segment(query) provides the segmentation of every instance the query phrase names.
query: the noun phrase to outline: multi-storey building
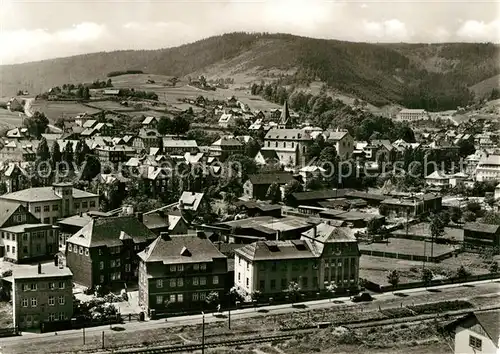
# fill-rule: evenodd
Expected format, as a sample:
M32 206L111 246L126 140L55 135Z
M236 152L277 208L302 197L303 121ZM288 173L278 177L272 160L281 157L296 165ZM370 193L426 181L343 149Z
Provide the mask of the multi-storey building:
M16 262L23 262L52 257L58 250L58 228L54 227L50 224L41 224L39 220L22 205L18 203L7 201L3 201L0 205L0 257L3 256L5 260Z
M339 291L358 290L359 264L360 254L356 239L347 229L336 227L323 223L304 233L300 240L277 241L259 241L235 250L235 263L234 280L235 286L245 293L250 294L260 291L264 296L283 297L291 282L295 282L299 285L301 293L308 294L315 294L324 290L330 284L334 284Z
M338 129L335 131L326 131L324 134L326 140L333 143L335 146L337 154L342 158L348 159L352 156L354 149L354 138L350 135L348 131L341 131Z
M209 148L210 155L216 157L222 161L226 160L230 155L237 154L242 154L244 151L244 146L237 138L225 136L214 142Z
M486 154L481 157L477 166L475 170L475 177L478 182L489 180L496 180L500 179L500 155L492 155Z
M423 109L402 109L397 115L397 119L401 121L415 121L424 119L428 119L429 117L428 113Z
M152 244L139 254L140 259L139 272L139 304L148 310L154 309L158 314L173 308L183 308L188 309L203 308L207 295L215 291L221 299L231 285L227 280L227 258L207 239L200 235L182 235L170 236L166 233L162 233Z
M132 156L136 154L136 150L132 147L125 145L116 145L112 146L102 146L98 147L94 150L98 158L102 162L106 162L114 164L128 161Z
M91 288L97 285L111 285L131 281L136 281L138 272L138 259L136 254L144 249L149 243L155 239L156 235L147 228L142 222L142 213L136 216L130 215L97 219L93 219L79 231L66 240L66 260L68 267L74 272L74 281L78 283Z
M43 322L68 321L72 318L73 310L72 273L68 268L51 264L53 263L29 267L16 268L13 273L12 280L13 281L12 292L13 313L14 325L22 329L39 329Z
M51 187L42 187L26 189L0 196L2 202L6 200L20 203L24 206L38 219L45 224L56 223L57 219L77 214L81 212L94 211L99 209L99 197L98 195L74 188L71 183L56 183Z

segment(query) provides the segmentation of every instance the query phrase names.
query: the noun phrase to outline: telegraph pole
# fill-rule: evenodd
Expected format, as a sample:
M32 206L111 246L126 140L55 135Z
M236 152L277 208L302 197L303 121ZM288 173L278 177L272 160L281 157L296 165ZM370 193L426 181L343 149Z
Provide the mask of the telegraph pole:
M205 315L203 311L202 312L202 344L202 354L204 354L205 344L205 340L204 336L205 332Z

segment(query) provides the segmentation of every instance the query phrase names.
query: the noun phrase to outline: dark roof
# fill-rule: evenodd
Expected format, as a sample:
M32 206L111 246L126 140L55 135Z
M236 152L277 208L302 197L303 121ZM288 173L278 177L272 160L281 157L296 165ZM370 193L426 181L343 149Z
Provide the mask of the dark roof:
M249 179L252 184L257 185L262 184L260 185L273 184L271 183L285 184L295 179L291 173L282 172L280 173L263 173L259 174L249 175Z
M353 197L366 200L375 200L382 201L388 198L389 197L379 194L367 193L365 192L352 190L346 192L346 196L351 197Z
M257 209L261 211L266 211L281 210L281 206L280 205L276 205L265 203L261 203L249 200L250 201L238 201L234 203L237 206L242 206L248 209Z
M226 258L215 246L211 241L205 238L201 238L194 235L174 235L166 238L158 237L142 252L138 255L144 262L162 262L165 264L179 264L201 262L211 262L215 258Z
M486 233L490 233L494 234L498 232L500 225L496 225L479 223L475 223L469 222L471 223L465 223L464 226L464 230Z
M262 156L264 159L265 160L270 160L274 159L279 160L279 158L276 152L276 150L272 149L262 149L259 151Z
M79 231L69 238L67 242L87 247L94 247L105 246L110 247L123 245L121 239L130 238L136 243L140 243L155 239L156 235L152 232L134 216L120 216L97 219L93 219Z
M337 198L345 196L346 190L344 189L336 189L334 190L324 190L314 191L300 192L292 193L293 198L298 201L313 200L324 200L332 198Z
M246 259L253 261L264 260L295 259L300 259L315 258L315 257L307 242L299 240L287 241L260 241L247 245L246 246L235 250L235 253Z

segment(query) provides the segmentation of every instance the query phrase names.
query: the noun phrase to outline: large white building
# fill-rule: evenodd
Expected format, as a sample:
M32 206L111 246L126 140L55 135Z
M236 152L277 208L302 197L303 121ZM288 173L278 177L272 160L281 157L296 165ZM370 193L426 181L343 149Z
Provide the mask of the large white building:
M397 119L401 121L415 121L429 118L429 116L426 110L422 109L402 109L397 115Z
M500 155L495 155L485 155L480 159L478 164L476 168L475 175L476 181L496 180L500 180Z

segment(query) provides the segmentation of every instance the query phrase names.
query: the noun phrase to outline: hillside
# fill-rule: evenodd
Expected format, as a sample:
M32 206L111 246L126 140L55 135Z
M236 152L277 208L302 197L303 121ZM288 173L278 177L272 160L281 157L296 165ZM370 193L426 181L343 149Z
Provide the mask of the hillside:
M466 44L462 43L440 44L370 44L308 38L284 34L259 34L231 33L202 40L174 48L145 51L120 51L90 54L16 65L0 66L1 90L0 95L11 95L21 88L36 93L57 85L68 83L88 82L105 76L111 71L133 69L155 74L182 76L201 74L237 77L246 83L286 75L286 83L305 84L318 79L338 91L358 97L378 106L395 102L408 107L422 107L432 110L448 109L467 104L471 98L469 87L500 73L497 63L500 47L492 44Z

